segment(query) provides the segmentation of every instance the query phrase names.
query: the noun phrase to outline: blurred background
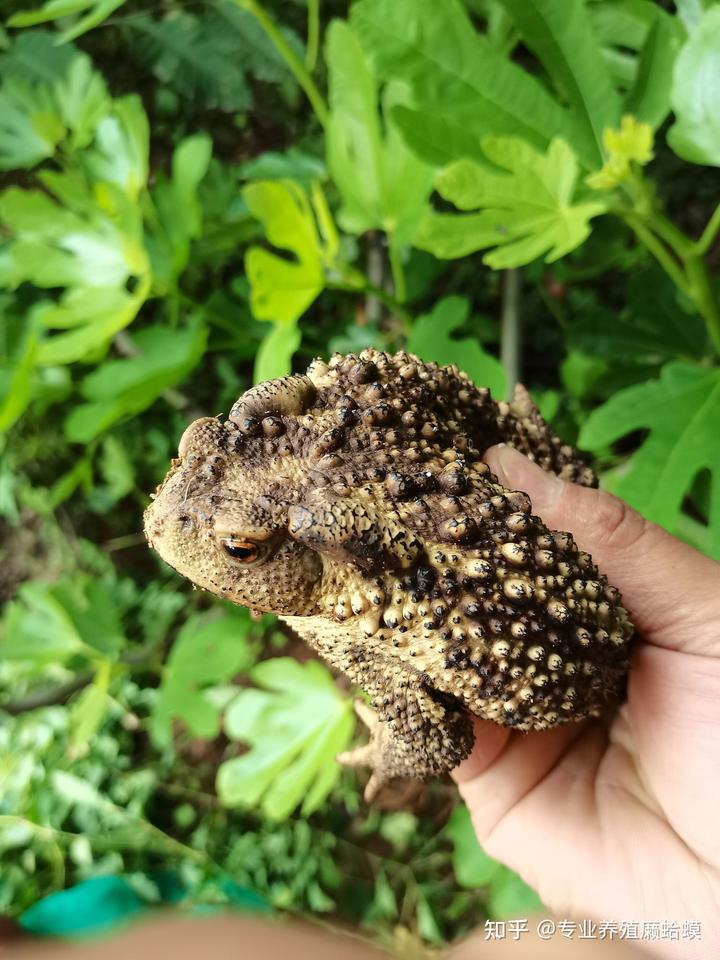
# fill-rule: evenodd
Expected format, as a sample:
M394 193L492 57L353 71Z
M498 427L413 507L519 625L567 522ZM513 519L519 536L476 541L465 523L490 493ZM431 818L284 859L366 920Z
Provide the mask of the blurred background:
M564 440L580 446L610 489L697 548L720 559L720 313L718 309L720 154L720 7L716 2L629 0L267 0L51 0L3 1L0 34L0 624L0 913L31 931L58 935L101 929L164 903L191 914L227 905L252 913L291 913L366 932L379 944L443 946L487 919L527 916L541 906L535 892L480 849L453 786L438 782L385 813L363 804L359 774L341 770L333 758L356 737L350 691L281 626L193 590L146 548L141 515L191 418L222 413L256 380L304 370L312 358L374 346L460 366L500 399L520 379Z

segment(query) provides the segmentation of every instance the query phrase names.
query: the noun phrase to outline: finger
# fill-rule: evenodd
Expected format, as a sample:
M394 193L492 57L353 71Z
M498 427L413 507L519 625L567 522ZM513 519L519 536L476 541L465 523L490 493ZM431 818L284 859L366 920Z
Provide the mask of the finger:
M490 721L472 717L475 737L473 748L469 756L452 771L452 777L459 785L476 778L482 774L496 761L507 744L510 736L510 729Z
M564 482L539 467L510 446L498 445L486 451L485 459L503 485L528 493L534 511L550 529L571 532L581 549L590 553L598 567L621 592L623 599L644 639L657 645L690 653L720 655L720 565L646 520L622 501L607 492Z
M505 738L504 747L491 758L480 749L476 751L453 772L461 794L471 812L474 825L482 844L486 843L502 820L531 794L556 766L571 744L583 735L587 724L564 724L553 729L539 733L515 733ZM488 721L474 719L476 743L482 744L484 728ZM601 730L597 733L600 740L604 735ZM583 766L587 766L587 756L583 761Z

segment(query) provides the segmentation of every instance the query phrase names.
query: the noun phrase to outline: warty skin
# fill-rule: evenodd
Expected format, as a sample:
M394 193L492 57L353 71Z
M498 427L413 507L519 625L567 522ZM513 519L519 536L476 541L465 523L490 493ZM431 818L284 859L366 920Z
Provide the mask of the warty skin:
M231 601L277 614L331 665L368 692L375 712L359 711L371 728L370 743L340 758L350 765L369 764L373 770L366 796L397 777L427 779L451 770L471 751L473 739L469 713L521 730L542 729L605 712L623 693L633 627L616 591L568 534L546 529L524 492L504 489L480 458L492 443L508 442L566 480L593 485L593 474L550 430L522 387L511 404L497 403L456 368L421 363L415 356L368 351L312 363L306 374L260 384L239 398L226 422L207 417L191 423L181 439L178 456L144 516L147 540L169 564L198 586Z

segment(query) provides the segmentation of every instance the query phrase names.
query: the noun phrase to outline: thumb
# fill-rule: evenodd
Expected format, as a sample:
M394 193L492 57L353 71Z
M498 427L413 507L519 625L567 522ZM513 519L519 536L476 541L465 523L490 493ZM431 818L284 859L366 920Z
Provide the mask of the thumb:
M621 500L606 492L561 481L556 475L546 472L510 446L502 444L488 449L484 458L503 486L526 492L531 499L533 511L550 529L571 532L581 550L590 553L598 567L622 593L624 603L645 640L663 647L691 653L720 655L720 565L648 521Z

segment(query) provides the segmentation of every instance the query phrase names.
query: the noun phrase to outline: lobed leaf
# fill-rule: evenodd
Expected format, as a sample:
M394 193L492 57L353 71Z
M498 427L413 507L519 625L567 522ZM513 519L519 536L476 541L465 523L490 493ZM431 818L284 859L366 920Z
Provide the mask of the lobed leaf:
M65 420L64 429L67 439L72 442L87 443L122 417L137 413L150 405L163 391L177 383L198 363L203 354L207 337L207 329L199 317L195 315L183 329L160 325L146 327L132 339L139 355L124 359L111 359L100 365L82 381L80 391L86 401L73 409Z
M588 158L594 153L597 160L601 158L602 133L606 127L616 127L620 117L620 99L615 89L593 30L584 0L501 0L502 5L509 12L525 43L536 54L563 97L567 100L573 110L575 131L571 142L579 154Z
M108 589L102 582L80 575L72 580L66 579L50 584L39 582L28 582L20 588L17 599L7 606L0 643L0 656L8 660L33 660L41 663L62 662L75 655L114 657L126 642L120 618L114 601Z
M289 251L295 256L292 260L277 255L257 246L250 247L245 256L245 267L251 286L251 308L257 319L268 320L282 324L294 324L324 288L323 251L310 204L304 191L292 181L261 181L247 186L241 192L252 214L263 223L268 241L279 249Z
M37 366L51 366L73 362L105 347L112 336L133 320L150 291L149 262L144 242L142 213L137 201L147 179L148 147L147 121L138 98L130 97L111 103L102 79L92 71L88 58L78 54L71 60L62 80L31 88L34 98L42 97L52 107L69 149L82 150L76 157L81 164L69 165L63 173L46 169L37 175L44 191L11 187L0 195L0 220L10 236L0 261L0 284L13 288L27 281L39 287L64 289L58 300L40 300L33 308L32 319L37 329L62 331L40 339L35 356ZM181 196L186 217L193 211L187 195Z
M422 223L414 243L441 258L457 257L479 249L494 247L482 260L494 269L517 267L544 255L547 262L555 260L579 246L590 232L589 221L606 210L602 202L573 202L578 174L577 161L570 147L562 140L554 139L544 155L520 139L505 137L486 137L483 141L484 153L494 166L482 165L470 160L460 160L446 168L438 177L437 188L441 195L464 211L481 207L481 212L465 216L433 214Z
M309 815L321 806L337 780L340 770L335 758L348 744L355 726L350 701L340 695L329 672L317 660L301 664L290 658L277 658L258 664L250 674L261 688L242 691L229 707L225 717L225 732L233 739L244 741L251 746L246 754L223 763L218 772L217 787L221 801L228 806L258 807L269 819L284 819L299 805L303 815Z
M137 201L140 191L146 184L148 176L149 148L149 130L148 121L139 96L129 95L113 102L113 112L101 120L96 129L94 147L83 158L92 180L115 185L133 202Z
M620 391L592 413L581 429L578 445L587 450L598 450L637 430L649 430L648 437L630 459L625 470L615 486L616 492L650 519L676 533L683 501L697 476L703 471L710 472L711 494L709 512L710 554L720 559L720 436L720 371L675 360L663 366L659 379L645 382Z
M196 615L188 619L179 632L166 663L163 680L158 697L153 706L150 724L150 733L155 743L162 747L170 744L173 719L179 718L194 736L212 740L220 731L220 710L206 695L206 688L231 680L237 673L246 673L255 661L256 647L249 639L250 613L243 608L228 608L213 615Z
M71 44L57 45L57 32L46 30L32 30L15 35L11 45L0 53L0 76L4 79L12 77L30 84L45 83L51 84L60 79L65 75L70 65L79 52Z
M397 89L386 91L383 125L378 106L378 90L360 43L350 27L344 21L334 20L327 31L326 60L328 65L330 114L327 129L327 162L330 173L341 194L342 204L338 217L339 224L350 233L362 234L372 229L381 229L390 235L391 241L401 245L409 242L424 211L432 185L433 170L417 158L405 145L391 122L392 107L398 96Z
M427 362L434 361L443 365L455 364L469 375L478 386L488 386L496 399L504 399L507 389L507 379L502 366L498 360L485 352L475 338L467 337L461 339L452 337L453 332L465 324L469 314L469 303L464 297L452 296L441 299L429 314L421 315L415 320L407 342L407 350Z
M720 7L712 6L706 12L678 55L674 67L672 93L672 105L677 119L668 132L668 143L677 155L692 163L720 166L720 111L716 108L720 98L720 51L717 46L720 33Z
M202 227L202 211L198 196L198 187L208 171L212 153L212 142L206 134L197 134L181 141L173 150L171 176L170 180L158 174L151 196L157 216L146 236L145 241L151 260L154 283L173 286L187 265L190 255L191 241L200 235Z
M89 57L77 53L63 76L56 81L53 87L53 96L59 115L71 134L68 146L71 151L83 149L92 141L96 129L101 120L111 111L111 100L104 80L101 75L94 71Z
M301 334L296 325L288 325L280 323L275 323L259 344L255 357L253 373L253 382L258 383L267 379L275 379L288 375L291 371L292 357L301 344Z
M406 133L409 126L415 133L411 143L423 160L433 163L456 161L459 145L465 156L481 159L480 139L489 133L518 136L539 148L545 147L553 136L562 137L574 145L583 164L590 168L597 163L598 152L594 144L590 150L585 137L577 137L577 127L569 112L529 73L511 61L473 27L459 0L437 3L432 0L360 0L351 8L350 23L373 60L378 74L383 80L398 79L409 85L417 112L409 125L407 111L394 114ZM430 116L426 130L419 131L425 112Z
M54 154L57 145L63 138L65 130L62 120L58 115L49 90L46 86L33 87L17 79L12 78L5 81L0 89L0 171L31 167Z
M682 34L677 20L658 7L654 21L647 33L639 55L636 74L633 85L626 94L623 105L623 112L632 115L642 122L647 122L653 129L657 129L664 121L670 110L674 66L682 43Z

